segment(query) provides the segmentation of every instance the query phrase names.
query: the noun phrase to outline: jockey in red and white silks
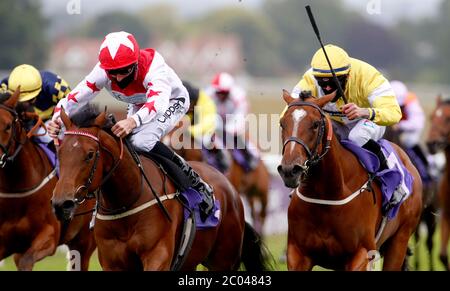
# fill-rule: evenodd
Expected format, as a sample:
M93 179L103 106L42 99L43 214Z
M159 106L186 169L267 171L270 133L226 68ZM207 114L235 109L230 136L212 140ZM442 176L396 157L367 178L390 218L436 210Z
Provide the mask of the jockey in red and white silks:
M173 128L176 123L184 116L189 107L189 99L188 94L180 79L159 53L151 48L141 50L131 34L123 32L112 33L106 36L100 50L99 62L93 69L72 91L70 95L59 102L52 120L58 119L61 105L68 115L74 110L92 100L102 88L107 89L113 97L120 101L128 103L128 117L133 119L136 125L131 136L131 142L136 148L145 152L150 151L158 140ZM135 68L130 66L131 74L122 80L123 85L119 82L112 82L110 78L111 70L114 74L115 66L108 66L111 56L116 58L117 68L135 64ZM136 59L117 61L125 50L131 50L136 53ZM105 60L102 65L102 53Z
M139 151L146 153L152 152L172 161L184 172L189 179L191 186L204 197L199 205L201 220L205 221L209 215L214 214L214 206L213 189L206 183L202 179L187 162L160 141L163 136L173 129L188 111L190 104L189 94L180 79L171 67L167 65L163 57L156 51L150 48L141 50L133 35L123 31L110 33L106 36L100 48L99 55L99 62L94 68L73 90L69 95L58 103L52 121L48 127L49 135L55 139L60 131L61 123L59 118L61 107L69 114L93 99L102 88L106 88L114 98L128 104L128 114L126 119L118 121L111 129L112 133L118 137L123 138L129 135L132 144Z
M223 130L232 135L237 134L244 134L246 129L245 118L248 113L249 106L248 105L246 93L244 89L236 85L232 76L227 73L219 73L214 78L210 86L206 89L206 93L213 98L217 108L217 113L222 118L222 122L217 126L222 126Z

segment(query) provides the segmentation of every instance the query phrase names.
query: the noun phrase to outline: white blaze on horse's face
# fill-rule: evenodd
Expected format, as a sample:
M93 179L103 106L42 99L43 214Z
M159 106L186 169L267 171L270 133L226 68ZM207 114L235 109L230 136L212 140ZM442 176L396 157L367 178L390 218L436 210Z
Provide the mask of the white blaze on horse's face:
M294 123L292 135L290 136L297 137L298 127L301 121L307 114L307 112L303 109L296 109L292 114ZM292 154L294 150L295 144L296 143L291 143L291 147L290 152Z
M442 109L439 108L436 112L436 116L440 118L440 116L441 118L443 114Z
M73 145L74 148L78 146L79 145L78 141L75 141L75 143Z

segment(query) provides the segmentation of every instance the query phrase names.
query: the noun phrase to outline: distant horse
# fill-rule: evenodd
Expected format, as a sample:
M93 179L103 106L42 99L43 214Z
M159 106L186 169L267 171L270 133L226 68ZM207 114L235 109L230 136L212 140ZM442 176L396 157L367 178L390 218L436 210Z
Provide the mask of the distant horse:
M130 152L121 139L116 138L110 131L110 125L104 111L100 114L96 108L89 107L78 116L74 115L71 120L62 109L61 115L66 131L58 153L60 159L61 177L56 186L52 202L55 209L63 213L63 220L70 220L73 216L77 200L81 200L89 192L96 193L98 211L94 232L98 248L99 261L104 270L170 270L174 262L181 239L184 219L184 208L177 190L156 163L149 159L141 157L141 161L150 182L148 185L144 177ZM245 222L242 201L226 178L220 173L208 165L193 162L191 166L213 187L215 197L220 203L219 222L217 226L197 230L191 249L180 270L194 271L200 262L210 270L235 270L239 268L241 260L248 270L261 270L265 268L260 241L255 231ZM165 216L164 208L170 218ZM83 120L82 124L75 120ZM155 198L159 197L160 203Z
M70 250L77 250L81 257L81 270L87 270L91 255L95 248L95 242L93 236L88 227L90 215L79 215L70 225L65 225L62 229L52 210L50 201L54 187L57 181L56 172L43 150L35 143L31 139L37 126L27 133L24 127L24 120L15 110L19 95L19 89L14 94L0 105L0 192L0 260L14 254L14 260L18 270L31 270L36 262L46 257L54 254L58 244L67 244ZM93 208L92 203L83 207L79 210L83 212Z
M247 171L238 163L234 157L231 160L231 165L227 175L232 184L237 190L239 193L243 193L247 198L251 209L251 213L255 229L261 234L263 233L263 229L267 213L270 180L271 178L267 168L262 159L260 159L255 169ZM257 205L258 201L260 205L259 211L257 211Z
M382 221L381 204L382 206L381 192L378 183L372 183L373 193L369 192L370 187L365 186L368 181L368 174L355 156L344 148L333 133L331 121L321 108L335 97L335 93L319 98L293 99L287 91L283 90L283 98L289 106L280 121L283 143L283 158L278 170L286 186L294 189L288 212L288 238L287 261L289 270L311 270L316 264L331 269L356 270L364 270L368 268L369 258L373 258L377 249L384 257L383 270L400 270L405 267L408 241L415 230L420 219L422 196L422 187L419 175L405 153L397 146L393 145L399 156L414 178L411 196L401 205L396 217L387 223L377 242L376 235Z
M443 101L440 96L437 100L437 104L435 109L432 114L430 131L427 139L427 143L430 153L434 154L440 150L444 150L446 158L446 166L439 187L438 196L439 196L441 211L441 218L440 220L441 230L440 259L448 271L450 269L447 250L450 231L450 169L449 165L450 157L450 100Z
M423 222L427 228L427 233L426 244L428 252L428 262L429 270L433 270L434 266L433 257L433 236L435 232L437 223L436 213L438 212L438 199L437 195L438 187L438 181L434 180L423 184L423 202L422 200L423 209L421 217L421 222ZM404 148L399 138L401 133L391 127L387 127L384 138ZM417 229L414 236L415 236L416 245L414 253L415 253L415 265L417 271L419 267L420 248L418 243L420 239L419 229Z
M256 168L250 171L246 171L236 160L232 154L232 149L228 149L232 158L229 170L224 173L238 192L243 194L247 199L250 206L253 225L259 234L262 234L263 229L267 213L270 179L270 175L263 161L260 159ZM181 123L164 138L165 143L173 148L182 157L189 161L196 161L207 162L204 151L203 146L198 143L189 133L187 129L189 125L187 122L179 122ZM258 201L261 206L258 212L257 207ZM185 140L186 136L189 139Z

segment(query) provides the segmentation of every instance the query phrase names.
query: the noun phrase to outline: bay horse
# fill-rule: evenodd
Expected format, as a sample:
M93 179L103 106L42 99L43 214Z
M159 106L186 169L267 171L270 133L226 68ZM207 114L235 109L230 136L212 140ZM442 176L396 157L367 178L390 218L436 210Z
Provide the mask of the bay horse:
M61 117L66 129L58 154L60 159L61 178L57 183L52 200L53 208L63 213L64 220L70 220L75 210L76 201L83 200L87 192L96 193L98 208L94 232L98 248L99 261L104 270L171 270L181 239L184 217L184 209L173 183L151 159L141 157L141 163L150 182L146 183L144 176L122 139L117 138L110 132L111 122L106 116L106 111L100 113L96 107L89 105L70 118L61 110ZM245 221L242 201L226 178L212 167L201 163L192 162L192 167L213 187L215 197L220 203L219 224L214 227L198 229L190 251L180 269L193 272L200 263L210 270L237 270L242 261L247 270L264 270L265 265L261 243L255 231ZM156 203L155 196L159 197L160 202ZM168 218L163 210L167 211Z
M267 213L269 195L270 175L264 161L260 159L256 168L248 172L232 157L229 169L224 173L236 190L246 198L249 204L254 227L259 234L263 234L263 229ZM175 152L188 161L192 161L207 162L206 158L201 145L192 137L188 131L189 125L189 121L183 120L167 135L163 138L165 143L175 150ZM228 149L231 156L232 149ZM260 207L258 208L258 202Z
M382 201L379 183L371 183L373 193L368 192L369 187L364 186L368 181L368 174L355 156L344 148L333 133L331 120L321 108L335 97L336 92L318 99L313 97L298 99L291 97L287 91L283 89L283 98L288 107L280 121L283 144L283 156L278 171L286 186L294 189L288 211L288 233L287 262L289 270L310 270L316 265L331 269L348 270L370 270L368 265L378 250L384 257L383 270L400 270L405 267L408 241L415 230L419 221L422 207L422 188L420 176L404 152L398 146L393 145L399 156L414 178L412 193L407 200L402 203L396 217L386 223L384 230L377 241L376 234L383 219L381 213Z
M53 166L44 152L32 139L36 127L27 133L22 115L15 110L18 101L19 89L14 94L0 104L0 198L0 260L14 254L14 262L19 270L32 270L35 263L47 256L53 255L59 244L67 244L70 250L77 250L80 255L80 262L73 261L75 269L87 270L91 255L95 249L95 243L94 238L88 227L90 219L89 215L80 215L72 222L62 228L55 216L50 201L54 187L57 181L56 170ZM93 204L82 206L81 211L86 211L93 208Z
M438 179L433 180L428 183L423 183L423 202L422 200L423 209L420 222L418 226L422 223L427 227L426 248L428 252L426 256L429 270L434 270L433 247L433 236L436 230L437 222L436 212L437 214L439 209L438 194L437 196L438 188ZM400 132L392 127L387 127L384 138L404 148L400 140ZM416 271L418 270L421 256L419 243L420 237L419 226L414 235L416 243L414 253Z
M450 232L450 169L449 165L450 157L450 100L442 100L440 96L437 99L436 107L431 116L431 124L429 134L427 139L427 143L430 153L434 154L441 150L445 152L446 162L445 169L439 186L438 195L441 209L440 226L441 234L440 241L441 239L439 257L448 272L450 270L450 266L448 262L448 251L447 251Z

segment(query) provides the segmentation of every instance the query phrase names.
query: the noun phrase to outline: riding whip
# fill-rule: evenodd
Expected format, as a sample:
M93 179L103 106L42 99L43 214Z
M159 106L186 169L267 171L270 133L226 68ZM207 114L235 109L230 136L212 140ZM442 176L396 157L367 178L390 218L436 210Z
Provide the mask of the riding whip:
M340 95L343 99L346 105L347 103L347 99L344 94L344 92L338 79L333 68L323 44L317 24L312 13L310 5L305 6L305 7L312 26L320 44L323 51L328 64L333 77L333 79L337 87L339 95Z

